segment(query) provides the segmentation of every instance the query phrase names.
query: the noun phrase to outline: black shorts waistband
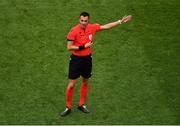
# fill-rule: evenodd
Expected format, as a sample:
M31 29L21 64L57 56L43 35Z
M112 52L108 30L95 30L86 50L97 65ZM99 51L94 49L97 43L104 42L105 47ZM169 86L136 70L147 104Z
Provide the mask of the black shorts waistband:
M91 54L90 54L86 56L77 56L73 54L71 54L71 57L80 58L86 58L91 57Z

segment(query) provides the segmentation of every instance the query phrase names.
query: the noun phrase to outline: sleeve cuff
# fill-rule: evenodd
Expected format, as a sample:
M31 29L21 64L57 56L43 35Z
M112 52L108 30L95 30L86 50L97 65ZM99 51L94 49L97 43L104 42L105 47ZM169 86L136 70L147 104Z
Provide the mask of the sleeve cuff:
M69 39L66 40L69 41L73 41L75 40Z

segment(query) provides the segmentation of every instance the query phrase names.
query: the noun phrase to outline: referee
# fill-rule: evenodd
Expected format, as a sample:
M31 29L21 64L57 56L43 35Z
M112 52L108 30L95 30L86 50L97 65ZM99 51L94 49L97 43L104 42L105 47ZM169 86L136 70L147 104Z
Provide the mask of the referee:
M127 22L131 19L132 15L126 16L125 16L121 19L117 21L109 23L104 25L94 24L90 24L89 21L90 17L89 13L85 12L82 12L79 17L79 24L78 24L71 29L67 36L68 43L67 44L67 49L73 53L70 57L69 68L69 75L68 73L69 82L66 91L66 108L60 115L63 117L71 113L71 105L73 93L76 81L76 79L80 77L81 75L82 81L80 91L79 106L76 108L84 113L89 113L89 111L86 107L85 104L86 96L88 92L88 80L91 76L92 66L92 56L91 58L92 50L92 44L94 37L95 33L102 30L107 30L111 28Z

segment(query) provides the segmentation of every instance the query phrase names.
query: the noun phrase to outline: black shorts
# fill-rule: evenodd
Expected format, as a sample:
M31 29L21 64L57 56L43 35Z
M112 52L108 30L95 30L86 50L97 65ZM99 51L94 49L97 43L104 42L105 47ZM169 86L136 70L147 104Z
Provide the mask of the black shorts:
M71 79L76 79L80 77L80 75L85 78L87 78L87 79L91 77L92 67L92 59L91 55L85 56L79 56L71 55L70 58L69 67L69 71L68 78Z

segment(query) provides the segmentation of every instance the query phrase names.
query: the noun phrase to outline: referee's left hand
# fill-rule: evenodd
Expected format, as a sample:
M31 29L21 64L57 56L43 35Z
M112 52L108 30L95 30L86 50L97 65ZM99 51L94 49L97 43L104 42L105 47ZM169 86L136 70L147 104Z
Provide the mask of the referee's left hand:
M84 45L86 49L87 48L88 48L92 46L92 42L89 42Z
M121 20L122 23L125 23L131 20L132 18L132 16L130 15L126 16L124 16Z

